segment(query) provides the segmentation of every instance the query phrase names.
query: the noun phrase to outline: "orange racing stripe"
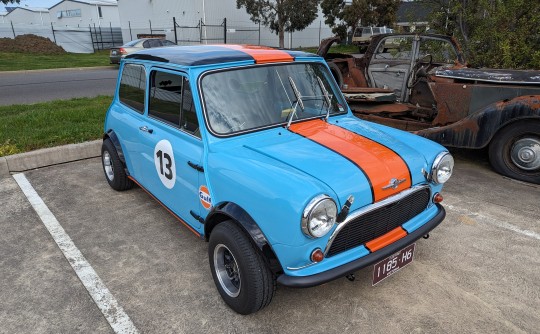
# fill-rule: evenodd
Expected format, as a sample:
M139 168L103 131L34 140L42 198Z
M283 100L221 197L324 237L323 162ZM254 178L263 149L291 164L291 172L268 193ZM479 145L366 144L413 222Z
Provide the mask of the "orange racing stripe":
M374 252L389 245L398 240L408 235L407 233L402 227L398 227L381 236L366 243L365 246L372 252Z
M294 57L288 53L284 51L275 49L269 47L250 45L220 45L220 46L244 52L252 56L257 64L260 64L276 62L290 62L294 61Z
M297 123L290 125L290 130L334 151L346 158L358 167L365 175L370 182L372 188L373 202L376 202L400 192L411 187L412 182L408 167L402 158L396 153L387 147L372 140L335 125L330 124L320 119L310 121ZM390 187L382 188L388 186L393 178L404 181L394 189Z

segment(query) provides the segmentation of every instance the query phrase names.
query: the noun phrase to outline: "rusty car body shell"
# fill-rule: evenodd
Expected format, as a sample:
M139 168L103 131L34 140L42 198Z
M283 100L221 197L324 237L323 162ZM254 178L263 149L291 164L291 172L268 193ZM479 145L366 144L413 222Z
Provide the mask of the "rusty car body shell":
M485 148L497 132L509 123L530 118L540 119L540 71L478 69L468 68L459 44L453 37L434 34L385 34L374 36L363 57L356 58L351 55L329 53L330 46L340 39L336 37L323 40L317 53L321 56L325 57L351 108L357 117L409 131L451 147L470 148ZM455 48L456 56L454 64L429 64L428 68L424 68L420 78L416 77L419 73L411 73L410 79L415 82L405 96L390 102L392 91L376 85L370 80L368 71L378 47L388 37L397 38L412 37L416 39L431 38L446 41ZM388 98L383 102L380 95L387 93ZM412 72L415 64L413 58L410 65ZM379 93L378 99L372 96Z

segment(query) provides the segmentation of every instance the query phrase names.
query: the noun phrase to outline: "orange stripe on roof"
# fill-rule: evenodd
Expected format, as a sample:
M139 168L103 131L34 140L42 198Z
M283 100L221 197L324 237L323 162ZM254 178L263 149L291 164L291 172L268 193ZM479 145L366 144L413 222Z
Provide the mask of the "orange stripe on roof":
M376 202L400 192L411 187L411 179L408 167L402 158L396 153L387 147L372 140L335 125L330 124L324 121L318 119L310 121L297 123L290 125L290 130L307 138L340 154L356 165L366 176L370 182L372 189L373 201ZM400 180L406 180L394 189L390 188L382 189L390 184L392 178Z
M294 57L288 53L284 51L268 47L251 45L231 45L225 44L221 46L232 49L241 51L248 54L253 57L256 63L260 64L278 62L290 62L294 61Z
M398 240L406 236L407 236L407 232L401 227L397 227L389 232L377 238L370 241L365 244L368 249L372 252L374 252L389 245Z

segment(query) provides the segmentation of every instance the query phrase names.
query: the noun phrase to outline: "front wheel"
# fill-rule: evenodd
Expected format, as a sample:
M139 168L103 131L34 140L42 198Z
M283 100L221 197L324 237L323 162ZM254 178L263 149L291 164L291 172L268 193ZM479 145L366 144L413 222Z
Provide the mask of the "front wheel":
M491 142L489 148L489 158L493 167L497 172L515 179L533 183L540 184L540 121L521 122L512 124L501 130Z
M251 243L246 234L239 226L232 221L227 221L216 225L210 236L208 253L211 271L216 286L221 296L228 306L238 313L246 315L253 313L267 306L271 301L275 291L276 282L274 277L264 260Z

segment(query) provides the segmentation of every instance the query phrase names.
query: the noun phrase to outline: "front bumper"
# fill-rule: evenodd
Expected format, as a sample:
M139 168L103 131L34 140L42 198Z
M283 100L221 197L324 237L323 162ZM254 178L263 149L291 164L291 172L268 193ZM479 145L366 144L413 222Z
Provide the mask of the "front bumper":
M373 253L367 255L358 259L340 266L314 275L306 276L290 276L283 274L277 277L277 282L284 286L296 288L306 288L316 286L353 273L356 271L371 265L389 256L411 244L423 236L427 234L437 226L444 220L446 213L444 209L440 204L436 204L438 210L436 215L426 223L405 237Z

